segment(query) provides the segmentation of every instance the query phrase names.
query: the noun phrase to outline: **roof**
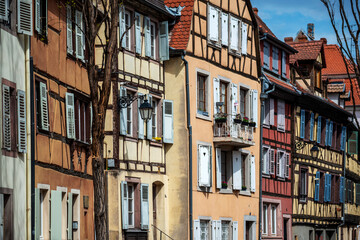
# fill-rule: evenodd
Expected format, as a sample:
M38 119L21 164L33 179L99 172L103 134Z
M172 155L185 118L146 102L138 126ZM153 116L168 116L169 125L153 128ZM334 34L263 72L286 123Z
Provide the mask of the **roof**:
M259 26L259 32L263 34L263 33L267 33L276 38L275 34L270 30L270 29L262 20L258 15L258 14L255 13L255 15L257 22Z
M323 48L324 43L321 39L317 41L297 42L288 42L287 44L289 45L298 51L299 52L292 55L290 55L290 63L293 64L297 61L300 60L316 60Z
M164 1L160 0L142 0L144 3L154 7L155 8L169 16L171 16L171 13L168 12L165 6Z
M345 90L345 84L343 83L332 83L334 84L329 84L327 87L327 91L330 93L343 93Z
M185 8L181 11L181 15L171 32L170 39L170 47L172 47L176 49L179 49L186 50L189 40L191 21L193 12L194 0L165 0L164 2L168 7L175 8L179 6L179 5Z
M322 69L322 73L323 75L342 74L347 74L347 71L345 63L342 56L341 51L338 45L332 44L328 44L330 45L325 45L324 48L325 57L327 65L326 67ZM353 73L352 68L350 64L349 73Z
M276 78L266 73L265 72L266 77L273 83L277 85L287 89L288 90L293 91L294 93L296 92L293 85L292 84Z
M355 105L359 105L360 107L360 91L358 81L355 79L357 78L352 78L350 81L347 78L345 82L346 89L347 93L349 90L351 93L351 95L349 101L345 101L345 106L350 106L354 105L353 101L353 97L354 95L354 99ZM351 86L350 82L351 80L353 87L353 91L351 91Z

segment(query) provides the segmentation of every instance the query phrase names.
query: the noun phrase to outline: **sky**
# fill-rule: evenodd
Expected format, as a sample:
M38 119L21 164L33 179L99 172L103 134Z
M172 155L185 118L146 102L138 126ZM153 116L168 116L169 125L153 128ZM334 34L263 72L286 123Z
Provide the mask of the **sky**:
M315 36L315 40L318 40L323 37L327 39L329 44L333 44L337 43L334 31L331 25L329 16L325 7L320 0L251 0L252 6L258 8L258 14L261 18L276 36L279 40L284 40L284 37L291 37L295 38L298 31L301 29L307 32L307 23L314 23Z

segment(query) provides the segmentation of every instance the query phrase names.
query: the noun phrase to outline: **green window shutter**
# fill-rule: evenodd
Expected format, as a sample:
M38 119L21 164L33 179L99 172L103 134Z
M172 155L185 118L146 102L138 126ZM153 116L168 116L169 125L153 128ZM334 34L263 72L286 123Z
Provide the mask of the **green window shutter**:
M35 189L35 208L34 212L35 216L35 239L39 239L41 234L41 217L40 200L40 189L36 188Z
M348 140L348 153L351 154L357 154L358 152L358 133L357 131L353 131Z
M68 212L67 218L68 216L67 225L68 223L67 230L68 240L72 240L72 236L73 236L72 232L73 232L72 226L73 220L73 206L72 208L73 198L72 193L68 193L67 208L67 214Z
M159 52L160 60L165 61L165 60L169 60L169 52L168 29L168 22L166 21L160 23L160 28L159 41L160 49L159 47Z
M41 18L40 13L41 12L40 5L40 0L35 0L35 30L39 33L40 33L41 25L40 16Z
M120 134L122 135L126 135L127 133L127 108L125 107L120 109ZM120 87L119 94L120 97L125 97L127 94L127 89L124 87Z
M51 239L61 239L62 235L61 233L62 225L62 218L61 220L62 212L62 192L60 191L52 190L51 193L51 212L50 233Z
M360 184L356 183L356 204L359 205L360 203Z
M9 8L9 0L0 0L0 20L8 21L8 16L9 12L8 14Z
M122 228L124 229L128 229L128 186L126 181L122 181L121 184L121 198L122 206L121 204L122 214Z
M149 185L147 184L141 184L141 229L149 229Z

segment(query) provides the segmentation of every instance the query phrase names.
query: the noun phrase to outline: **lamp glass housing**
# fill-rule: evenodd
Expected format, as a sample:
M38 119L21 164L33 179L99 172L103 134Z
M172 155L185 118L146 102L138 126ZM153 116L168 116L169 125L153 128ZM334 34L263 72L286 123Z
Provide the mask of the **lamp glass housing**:
M153 108L149 102L148 104L148 100L144 100L144 102L140 105L139 109L140 113L142 119L146 122L151 119L153 111Z

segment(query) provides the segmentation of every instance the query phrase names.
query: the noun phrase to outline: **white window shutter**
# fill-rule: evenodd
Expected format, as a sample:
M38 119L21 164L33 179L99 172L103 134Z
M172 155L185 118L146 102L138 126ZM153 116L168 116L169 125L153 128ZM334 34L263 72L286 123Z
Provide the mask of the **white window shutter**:
M211 174L210 170L211 166L211 148L208 146L206 146L198 145L198 160L199 162L198 166L199 182L199 186L206 187L210 187L211 185L211 180L210 182Z
M252 90L251 91L251 115L252 121L256 123L256 127L257 126L258 120L258 91L254 89Z
M278 150L276 154L277 155L276 164L276 176L281 177L281 169L280 171L281 165L281 152Z
M120 134L122 135L126 135L127 133L127 108L121 108L120 111ZM127 89L123 87L120 87L119 94L120 97L125 97L127 94Z
M248 25L246 23L242 22L241 33L241 50L242 54L247 55L247 51L248 37Z
M255 192L256 184L256 179L255 162L255 157L256 156L252 155L250 157L250 176L251 174L250 179L250 190L251 192Z
M39 83L40 91L40 100L41 104L40 108L41 118L41 128L44 130L49 130L48 115L48 111L47 92L47 88L45 83L41 82Z
M50 235L51 239L61 239L62 237L62 231L61 233L62 227L62 220L60 216L61 216L62 212L62 192L60 191L52 190L51 193L51 203L50 226Z
M142 46L141 27L141 15L139 13L135 12L135 32L136 48L136 52L137 54L141 54Z
M76 34L76 57L82 60L84 59L84 48L83 44L84 40L83 25L83 14L81 11L75 10L75 21L76 25L75 30Z
M270 98L270 117L269 115L270 121L270 125L274 125L274 107L275 109L274 104L274 99L272 98Z
M278 99L277 112L277 124L278 124L277 128L280 130L285 131L285 104L284 100Z
M152 117L147 123L147 139L151 141L152 141ZM154 112L156 110L155 106L152 105L152 97L149 93L147 96L148 101L150 104L154 108Z
M235 221L231 224L233 225L232 238L234 240L238 240L238 223L239 222Z
M269 126L270 124L270 99L266 99L264 103L264 115L263 124Z
M160 44L159 52L160 60L162 61L169 60L169 43L168 36L169 38L168 29L168 21L164 21L160 23L160 29L159 46Z
M208 36L210 40L216 42L220 39L218 38L219 30L219 24L218 26L219 20L219 13L215 7L209 5L208 8L209 9L208 16L208 32L209 30Z
M201 240L200 224L200 220L194 220L193 233L194 240Z
M242 186L242 174L245 174L241 172L241 163L242 161L241 156L242 158L241 153L240 151L234 151L232 152L233 168L233 189L236 190L241 190Z
M66 93L65 97L66 111L66 120L67 126L66 124L67 130L67 137L70 139L75 139L75 106L74 101L75 103L74 94L70 93Z
M21 152L26 153L27 149L27 138L26 119L26 99L25 92L21 90L18 90L17 95L18 115L18 151Z
M214 98L214 115L218 112L217 109L218 111L216 104L218 102L220 102L220 82L218 78L213 78L213 82Z
M10 102L10 87L5 85L3 85L3 92L2 90L3 97L2 102L3 100L3 146L6 150L10 151L11 149L11 123L12 121L10 111L11 113Z
M237 52L238 50L239 52L239 20L234 17L230 16L230 49Z
M35 208L34 212L35 218L35 239L40 239L41 231L41 216L40 197L40 189L36 188L35 189Z
M237 111L239 103L238 105L238 96L237 85L233 83L231 85L231 91L232 89L231 96L231 113L233 118L235 118L236 115L238 111Z
M269 148L267 147L263 147L262 152L263 161L262 165L263 163L262 173L267 174L269 173Z
M270 149L269 154L270 161L270 165L269 169L270 168L269 170L270 174L275 174L275 151L274 149Z
M70 5L67 5L66 9L67 11L67 53L72 54L73 54L73 43L72 20L72 9Z
M120 45L123 49L124 48L126 47L126 43L125 36L123 38L123 35L126 29L125 22L125 10L123 6L120 6L119 9L119 41L120 41L122 37L122 41Z
M221 148L216 148L216 187L219 189L221 189L222 185L221 187Z
M33 35L32 30L33 26L32 21L33 17L32 12L32 1L30 0L18 0L17 15L17 21L18 33L25 34L31 36Z
M9 7L9 0L0 0L0 20L8 21Z
M221 240L221 234L222 236L221 231L221 220L216 220L216 240Z
M145 40L145 56L150 57L151 57L151 44L150 27L150 18L148 17L144 17L144 24Z
M141 229L149 229L149 185L147 184L141 184Z
M285 155L285 174L284 174L286 178L289 178L289 174L290 164L289 154L287 152Z
M73 207L73 198L72 193L68 193L67 208L67 220L68 218L67 225L67 232L68 240L72 240L73 234L72 224L73 222L73 216L72 218L73 212L72 213Z
M174 139L173 114L173 101L171 100L165 100L164 98L163 103L163 142L166 143L174 143Z
M140 139L144 139L144 121L141 117L140 111L139 110L140 106L142 103L141 99L138 97L137 101L138 103L138 138ZM143 96L143 94L139 93L138 92L138 96Z
M122 229L128 229L128 186L126 181L122 181L121 184L121 200L122 206L121 204L122 214Z
M228 28L229 24L228 23L228 14L223 12L222 15L221 19L221 23L222 37L221 35L222 41L222 45L228 46L228 36L229 38Z
M41 11L40 6L40 0L35 0L35 29L39 34L40 32L41 27L40 14Z
M211 223L211 240L217 240L216 236L217 232L217 227L216 220L212 220Z

